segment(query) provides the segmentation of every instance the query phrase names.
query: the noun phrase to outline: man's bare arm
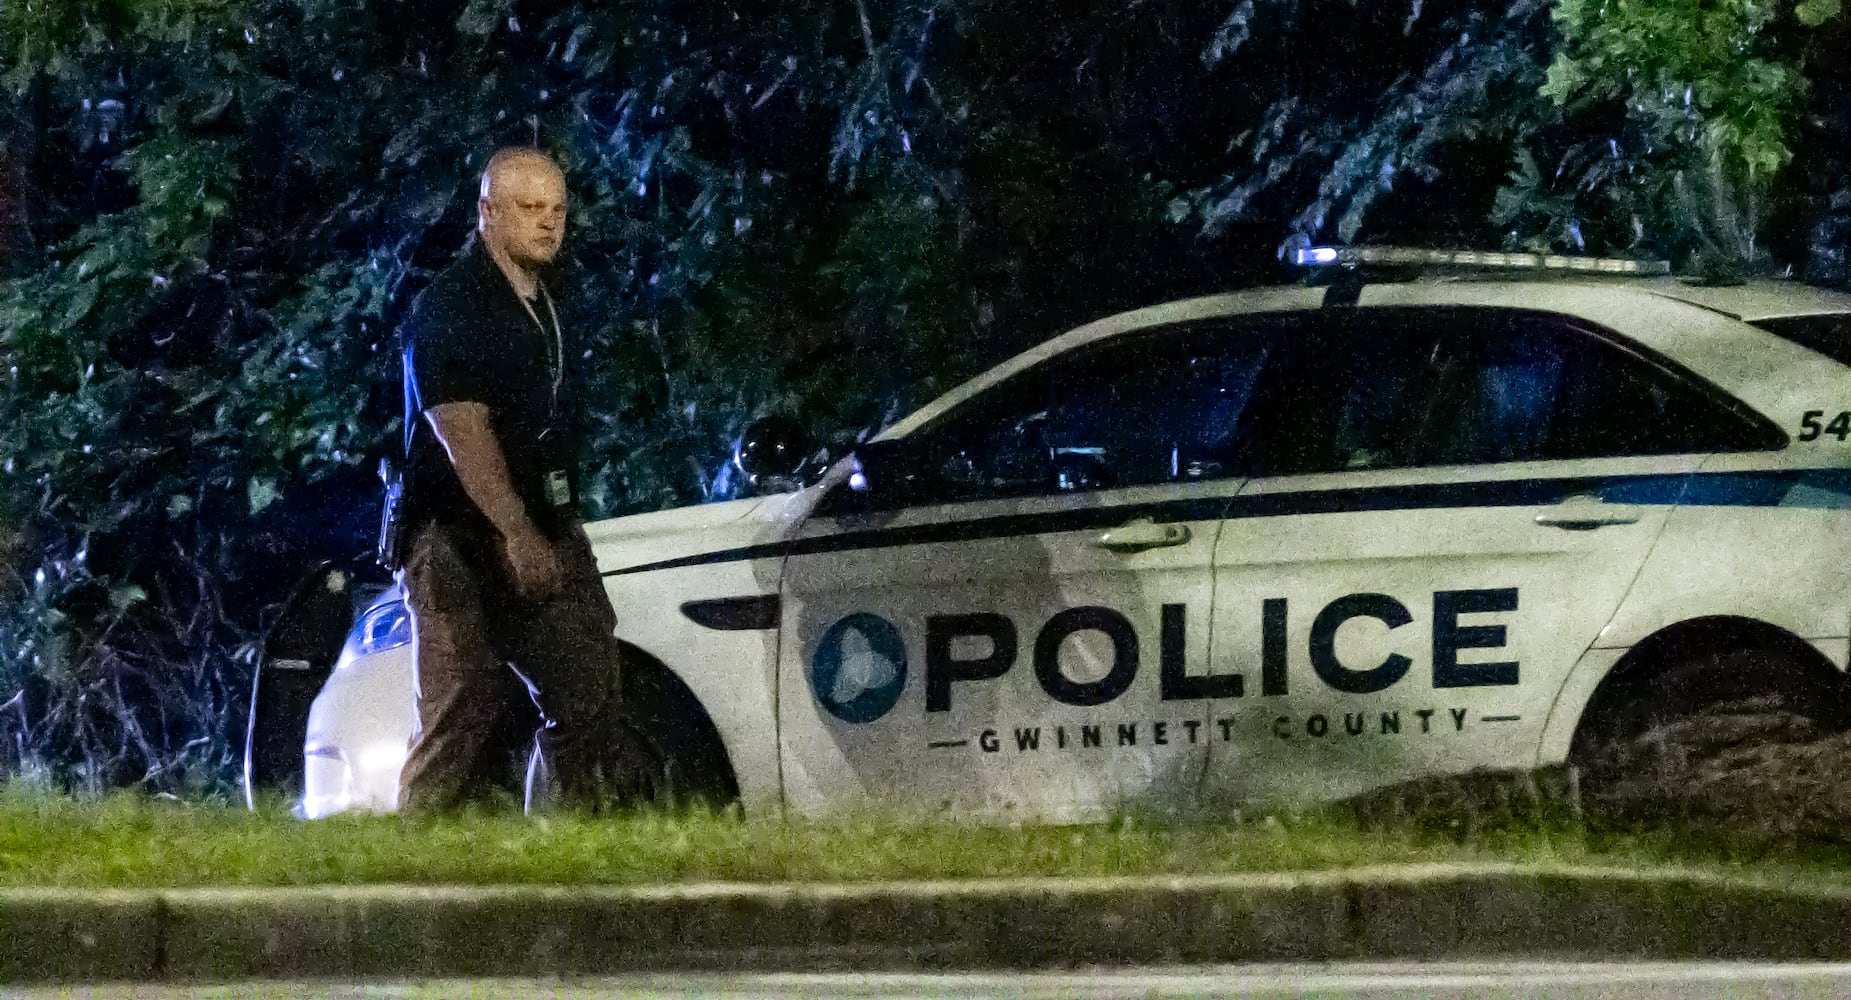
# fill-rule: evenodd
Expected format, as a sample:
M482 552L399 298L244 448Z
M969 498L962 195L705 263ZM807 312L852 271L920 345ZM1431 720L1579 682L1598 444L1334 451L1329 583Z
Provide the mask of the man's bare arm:
M459 402L439 405L425 410L425 417L445 450L466 494L504 538L526 537L536 533L537 529L513 487L503 451L492 427L488 408L480 403Z
M441 404L425 411L427 419L447 453L465 492L499 532L518 588L530 596L543 599L557 590L561 577L561 567L547 540L540 534L512 486L503 450L493 431L487 408L480 403Z

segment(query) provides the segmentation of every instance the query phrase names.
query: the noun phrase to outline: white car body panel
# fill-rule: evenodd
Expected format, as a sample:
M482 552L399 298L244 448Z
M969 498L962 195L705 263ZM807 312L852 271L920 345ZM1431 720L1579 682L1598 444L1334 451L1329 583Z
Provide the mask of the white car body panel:
M308 819L348 810L387 812L396 810L400 774L409 742L417 726L411 646L403 646L358 658L351 646L342 652L334 672L310 708L305 753L305 794L299 808Z
M771 632L720 631L696 627L680 609L688 601L776 592L782 558L731 561L638 573L621 573L624 568L671 561L708 552L762 544L787 536L799 522L808 494L796 493L608 520L587 526L619 623L618 636L671 669L689 688L715 724L735 772L743 807L753 810L775 809L784 797L776 743L776 634ZM706 509L719 510L718 515L702 516Z
M1338 511L1235 519L1227 526L1217 558L1217 658L1250 665L1267 662L1262 615L1267 600L1285 602L1283 691L1216 706L1218 715L1232 720L1231 740L1218 736L1206 794L1212 799L1310 802L1341 797L1379 783L1380 774L1435 774L1462 757L1496 769L1526 766L1556 690L1617 607L1665 523L1669 507L1634 506L1637 522L1577 531L1536 523L1563 505L1518 503L1460 508ZM1604 476L1620 472L1678 474L1696 469L1695 457L1673 456L1284 477L1251 482L1243 497L1321 491L1380 491L1447 483L1477 486L1500 480L1521 488L1528 480ZM1367 701L1324 680L1314 661L1321 610L1360 592L1392 599L1386 610L1407 620L1393 628L1366 614L1337 628L1323 673L1372 690ZM1511 605L1500 611L1465 611L1462 602L1504 600ZM1439 649L1460 639L1451 668L1441 667Z
M816 814L848 804L1073 821L1099 817L1129 800L1172 806L1192 796L1206 762L1207 740L1188 738L1186 724L1206 725L1206 702L1195 704L1193 714L1161 713L1160 671L1164 605L1181 605L1195 613L1182 632L1184 663L1205 663L1212 590L1210 563L1221 521L1213 518L1176 524L1191 535L1181 544L1122 555L1100 546L1106 531L1095 528L791 556L784 592L782 726L789 806L798 813ZM1057 702L1044 691L1038 652L1044 626L1065 611L1101 607L1122 614L1135 630L1133 662L1125 662L1126 686L1099 711ZM932 618L976 613L1002 617L1017 637L1002 676L961 679L942 687L943 705L929 704L934 655L926 640ZM1149 487L1070 497L911 508L880 518L881 531L908 531L952 521L1052 513L1064 507L1134 506L1165 491ZM1116 686L1117 652L1104 632L1080 630L1061 642L1055 657L1067 682L1105 692ZM872 615L896 629L898 655L880 656L867 635L854 628L840 635L843 664L831 675L811 674L825 631L851 615ZM839 707L888 682L899 685L897 702L880 709L880 725L844 725L830 717L823 691ZM937 655L941 659L980 660L996 652L995 641L963 634ZM1109 757L1074 752L1091 738L1116 749ZM1239 488L1235 480L1201 484L1206 497ZM807 538L851 531L822 519Z
M1741 516L1739 508L1686 506L1673 510L1663 538L1640 571L1630 597L1598 639L1596 647L1627 647L1676 622L1714 616L1743 617L1770 624L1804 640L1842 639L1851 620L1844 549L1819 542L1843 534L1851 524L1844 507L1774 507L1755 510L1753 520Z
M1851 497L1807 477L1851 469L1851 440L1795 437L1809 414L1851 411L1851 369L1737 320L1851 312L1851 296L1772 283L1701 289L1671 280L1433 281L1363 286L1358 306L1484 306L1564 314L1612 332L1677 364L1779 426L1791 438L1784 450L1369 471L1193 483L1189 497L1230 504L1230 515L1181 520L1186 542L1122 555L1099 548L1102 527L955 538L935 525L1130 507L1178 495L1176 485L904 509L863 519L809 516L819 500L854 472L852 458L800 493L613 519L587 526L625 641L660 662L685 684L717 726L747 810L815 814L870 805L1007 819L1083 820L1137 805L1324 799L1427 773L1559 763L1599 682L1638 643L1674 624L1720 615L1751 619L1808 642L1842 671L1851 637L1851 552ZM399 765L386 750L412 733L408 647L343 662L317 701L310 721L308 813L393 806ZM1141 329L1199 318L1319 309L1324 288L1263 289L1171 303L1106 318L1057 337L955 389L879 435L889 441L917 433L1004 380L1068 351ZM1135 625L1137 670L1124 693L1093 707L1052 700L1034 666L1038 630L1066 609L1109 607ZM1016 627L1016 658L1006 671L927 689L928 617L1000 614ZM1327 637L1336 663L1357 675L1401 655L1407 670L1379 691L1342 693L1321 677L1312 657L1315 620L1335 599L1380 594L1409 612L1406 625L1348 619ZM1522 482L1583 480L1652 487L1619 502L1637 517L1586 531L1536 523L1556 505L1521 503ZM1516 500L1455 507L1382 505L1265 515L1268 498L1452 487L1512 492ZM1460 611L1459 667L1482 683L1435 686L1435 593L1515 591L1516 611ZM781 594L781 628L727 632L695 625L680 609L688 600ZM1081 689L1104 680L1116 661L1105 632L1080 629L1057 645L1054 671ZM1160 674L1171 635L1195 691L1241 676L1241 697L1166 698ZM992 651L986 640L962 634L937 655L963 670ZM836 627L853 614L873 614L895 627L895 642ZM837 542L852 533L911 532L918 544ZM1181 633L1166 630L1176 604L1185 608ZM1077 749L1088 726L1102 745ZM1283 629L1267 617L1283 599Z
M1627 283L1632 287L1727 314L1751 322L1777 318L1841 314L1845 313L1847 296L1842 292L1789 281L1749 281L1738 284L1703 284L1676 277L1664 277Z

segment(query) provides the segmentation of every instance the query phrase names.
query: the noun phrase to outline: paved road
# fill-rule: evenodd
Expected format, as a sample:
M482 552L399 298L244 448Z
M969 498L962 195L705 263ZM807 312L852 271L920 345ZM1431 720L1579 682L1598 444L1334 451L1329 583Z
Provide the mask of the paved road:
M1012 998L1016 1000L1213 997L1448 998L1476 997L1670 1000L1674 998L1825 998L1851 995L1851 965L1802 965L1715 963L1685 964L1404 963L1379 965L1243 966L1035 974L871 975L824 974L655 976L552 980L450 980L366 983L343 982L263 983L183 987L126 984L75 988L18 990L0 986L0 996L37 1000L78 996L104 998L225 998L242 997L365 998L375 1000L445 997L693 998L817 998L823 1000L874 998Z

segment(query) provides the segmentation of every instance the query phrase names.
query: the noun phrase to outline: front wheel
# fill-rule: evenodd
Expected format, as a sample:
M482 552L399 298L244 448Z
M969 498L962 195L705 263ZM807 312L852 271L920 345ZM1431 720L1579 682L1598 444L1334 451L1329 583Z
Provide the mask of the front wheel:
M729 783L699 765L696 759L685 759L633 725L623 721L613 738L603 768L603 782L607 797L605 807L620 809L648 808L680 813L695 809L722 810L738 798ZM524 811L530 815L556 811L566 799L556 771L542 740L537 736L526 750L522 782Z
M695 699L664 670L651 664L624 668L621 709L601 767L610 804L618 808L649 808L677 812L695 809L725 810L738 800L738 790L716 732ZM563 800L557 776L544 750L543 742L537 736L527 751L524 787L525 810L531 814L556 808Z

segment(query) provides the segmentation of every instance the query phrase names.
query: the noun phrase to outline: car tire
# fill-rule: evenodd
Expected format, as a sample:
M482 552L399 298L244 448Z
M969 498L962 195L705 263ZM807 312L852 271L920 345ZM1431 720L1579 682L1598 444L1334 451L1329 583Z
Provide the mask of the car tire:
M1692 761L1755 740L1792 741L1842 729L1845 725L1845 684L1836 677L1829 681L1788 653L1750 646L1685 654L1652 674L1623 683L1578 727L1568 759L1595 795L1641 778L1641 770L1663 766L1672 758L1682 768Z
M673 813L694 810L723 811L738 801L738 791L724 753L697 702L662 669L653 665L627 667L623 672L622 707L611 739L606 764L614 808L649 808ZM547 812L558 807L562 798L557 776L537 735L523 757L523 801L527 814Z

